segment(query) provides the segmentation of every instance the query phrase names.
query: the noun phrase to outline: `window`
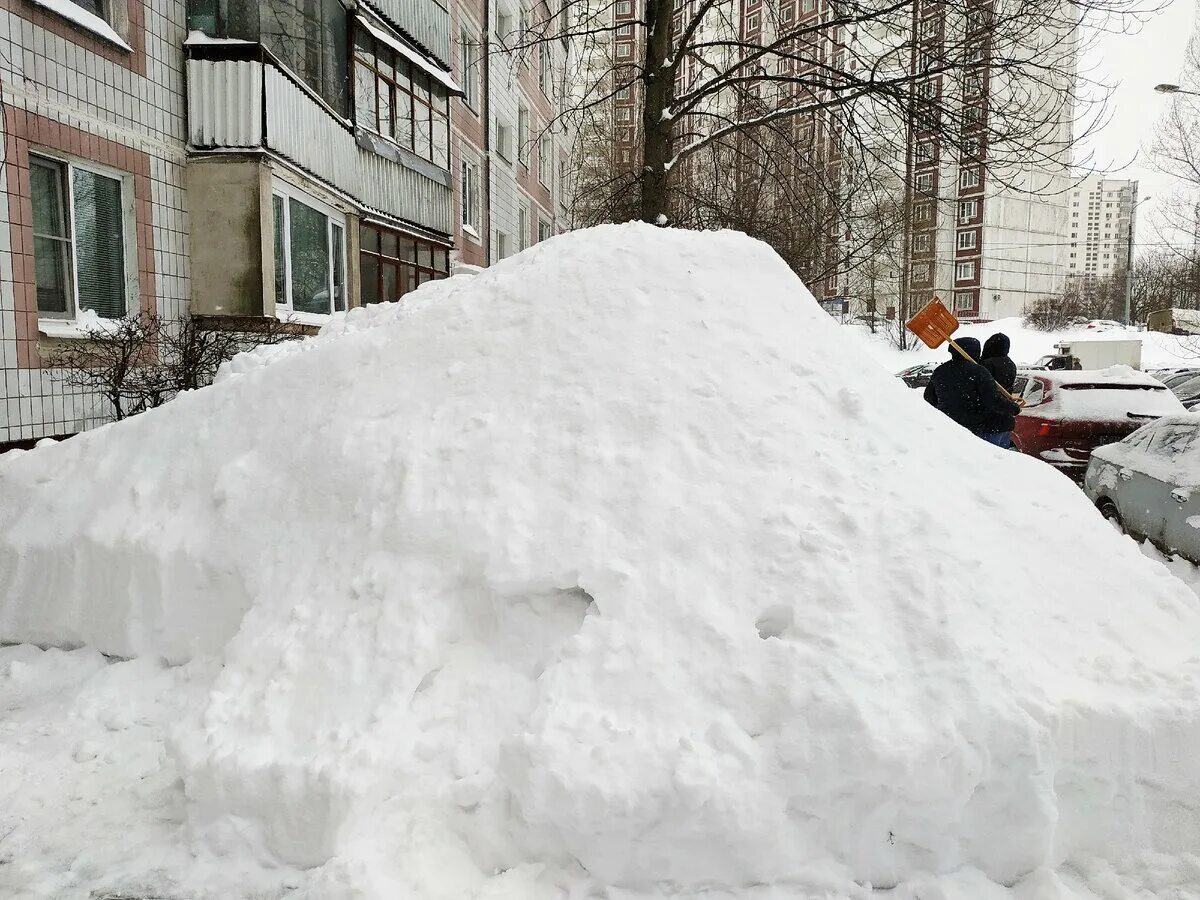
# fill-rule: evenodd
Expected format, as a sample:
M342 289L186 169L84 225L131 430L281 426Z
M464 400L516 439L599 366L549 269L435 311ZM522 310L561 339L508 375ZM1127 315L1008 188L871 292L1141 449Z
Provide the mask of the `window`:
M914 208L914 220L918 222L928 221L932 215L932 206L928 203L919 203Z
M529 30L530 24L529 20L530 16L530 12L524 0L521 0L518 11L518 29L522 37Z
M916 146L916 157L919 162L928 162L934 160L934 144L929 141L921 141Z
M273 193L276 305L280 319L295 314L327 315L346 308L344 218L335 211L289 189L278 189Z
M518 162L524 165L528 165L527 156L528 148L530 141L530 113L528 107L522 104L518 109L517 143L516 154Z
M967 281L972 280L975 276L975 261L961 262L956 264L955 271L956 281Z
M964 230L957 233L957 249L974 249L977 245L977 232L974 230Z
M508 124L498 120L496 124L496 143L498 155L505 161L511 163L513 159L513 128Z
M356 36L354 72L355 120L360 126L372 130L444 169L449 169L449 95L445 86L368 34L362 32Z
M341 0L273 0L269 2L249 3L219 3L222 10L228 5L223 37L252 40L261 43L285 66L342 116L349 116L349 16Z
M496 248L497 258L501 260L511 255L512 253L511 241L509 236L506 232L496 231Z
M913 240L913 251L916 253L922 253L929 252L931 247L931 236L927 233L914 235Z
M553 81L553 56L552 43L544 40L539 46L539 85L542 92L547 98L553 97L554 90Z
M35 284L39 316L72 319L81 311L90 310L102 318L117 319L127 314L127 298L137 296L131 283L127 242L132 213L128 180L88 166L30 155L30 184L33 218Z
M979 172L974 169L965 169L961 171L959 180L960 188L967 189L978 187L980 183L980 179Z
M816 7L816 0L802 0L802 9L804 13L810 13L814 11Z
M480 237L481 217L480 205L481 193L480 169L477 163L464 158L461 165L461 219L463 230L476 238Z
M915 262L912 268L912 277L914 282L923 282L928 281L930 273L930 265L926 262Z
M631 107L625 106L616 107L615 117L616 115L616 121L620 123L628 123L632 121L632 115L633 111Z
M788 1L780 10L780 22L785 25L793 22L795 17L795 9L793 4Z
M972 127L979 123L983 112L976 106L965 106L962 111L963 128L968 128Z
M760 27L761 18L759 13L755 13L746 17L746 30L750 32L757 31Z
M965 95L969 97L975 97L980 95L982 90L981 77L977 74L971 73L964 76L963 89Z
M543 241L551 237L553 233L551 222L539 218L538 229L538 238L539 242Z
M962 142L962 157L965 159L973 159L979 157L980 144L978 138L964 138Z
M931 16L922 20L921 25L921 33L924 38L937 38L939 31L939 19L935 16Z
M954 309L958 311L970 309L974 307L974 296L972 292L968 291L956 291L954 294Z
M479 110L480 74L480 47L478 42L468 29L464 27L460 33L460 84L464 94L463 99L467 106L474 111Z
M360 228L360 297L363 304L395 301L425 282L448 277L448 249L443 246L419 239L395 230L364 224Z
M618 42L616 46L616 57L619 59L629 59L632 55L632 44L628 42Z
M531 213L527 206L522 205L518 212L518 216L519 220L518 225L519 230L518 239L518 249L522 251L526 249L530 243L530 231Z
M75 5L100 18L105 18L105 4L100 0L71 0Z
M511 35L514 30L514 17L511 11L505 10L497 10L496 19L496 34L502 41Z
M552 175L551 153L552 155L551 138L548 133L543 133L538 142L538 179L543 186L550 187Z
M915 179L915 186L917 191L924 193L928 193L932 191L933 184L932 179L932 173L926 172L917 175Z
M617 16L622 17L626 17L632 15L632 7L631 0L618 0L616 11Z
M615 95L617 100L627 101L632 99L632 91L631 87L627 86L618 90Z

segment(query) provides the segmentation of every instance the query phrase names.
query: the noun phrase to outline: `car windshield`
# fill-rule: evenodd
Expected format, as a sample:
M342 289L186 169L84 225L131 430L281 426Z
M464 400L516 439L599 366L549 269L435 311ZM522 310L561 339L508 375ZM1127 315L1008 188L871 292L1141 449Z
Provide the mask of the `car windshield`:
M1178 372L1165 375L1161 380L1165 386L1172 389L1178 387L1186 382L1196 379L1200 374L1193 370L1192 371Z

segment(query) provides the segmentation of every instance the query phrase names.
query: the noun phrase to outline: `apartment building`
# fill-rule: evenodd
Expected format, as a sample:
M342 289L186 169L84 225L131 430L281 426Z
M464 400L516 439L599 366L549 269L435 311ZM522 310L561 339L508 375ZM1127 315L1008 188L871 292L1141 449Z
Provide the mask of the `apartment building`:
M451 8L437 0L11 0L0 5L0 55L5 153L0 182L8 196L0 231L0 449L78 432L106 421L110 413L94 394L66 382L55 358L65 348L84 346L90 329L141 311L171 321L189 314L206 328L240 328L261 319L282 319L309 330L348 307L399 298L425 281L447 276L456 260L484 265L563 227L565 177L555 167L558 137L543 126L554 120L554 91L543 90L541 68L528 66L512 80L488 77L490 39L469 0ZM549 136L542 146L513 142L508 172L478 165L499 153L485 137L495 125L479 98L487 90L495 108L530 109L529 132ZM564 72L565 48L557 44L543 70Z
M568 228L571 182L568 158L573 136L561 114L567 93L567 42L545 33L543 24L551 15L548 5L527 0L461 0L452 7L453 26L458 37L455 72L464 89L453 123L453 165L461 186L456 205L454 240L464 263L485 267Z
M1076 185L1070 192L1069 242L1067 267L1070 277L1093 282L1127 271L1136 223L1138 181L1113 179L1094 174Z

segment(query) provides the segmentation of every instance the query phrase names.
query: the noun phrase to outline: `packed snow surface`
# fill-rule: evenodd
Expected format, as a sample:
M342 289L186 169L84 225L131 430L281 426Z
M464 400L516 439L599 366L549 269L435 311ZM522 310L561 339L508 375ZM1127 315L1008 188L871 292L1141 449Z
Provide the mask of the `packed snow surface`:
M0 640L61 647L0 649L0 894L35 897L519 898L865 898L893 885L895 899L1200 898L1200 614L1195 594L1107 525L1068 481L1040 462L990 447L948 421L864 355L855 336L830 321L773 251L736 233L696 234L627 224L559 236L477 275L426 285L404 302L339 315L314 339L237 358L215 385L131 420L0 461Z

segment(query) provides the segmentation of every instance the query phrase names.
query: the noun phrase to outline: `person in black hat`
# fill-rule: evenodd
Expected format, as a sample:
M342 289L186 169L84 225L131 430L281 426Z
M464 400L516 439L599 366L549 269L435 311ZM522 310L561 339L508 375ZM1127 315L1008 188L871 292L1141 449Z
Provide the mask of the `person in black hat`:
M970 356L970 360L964 358L950 346L951 359L936 368L924 393L925 400L940 410L954 421L978 436L984 436L988 423L996 420L1000 414L1016 415L1021 407L1004 395L989 371L980 364L981 346L977 339L966 337L957 340L958 345Z
M1011 393L1014 387L1017 373L1016 365L1009 356L1011 342L1007 335L998 332L989 337L982 347L981 365L989 372L1000 387ZM983 436L986 441L1008 450L1012 444L1012 432L1015 427L1015 416L1006 410L999 410L984 425Z

